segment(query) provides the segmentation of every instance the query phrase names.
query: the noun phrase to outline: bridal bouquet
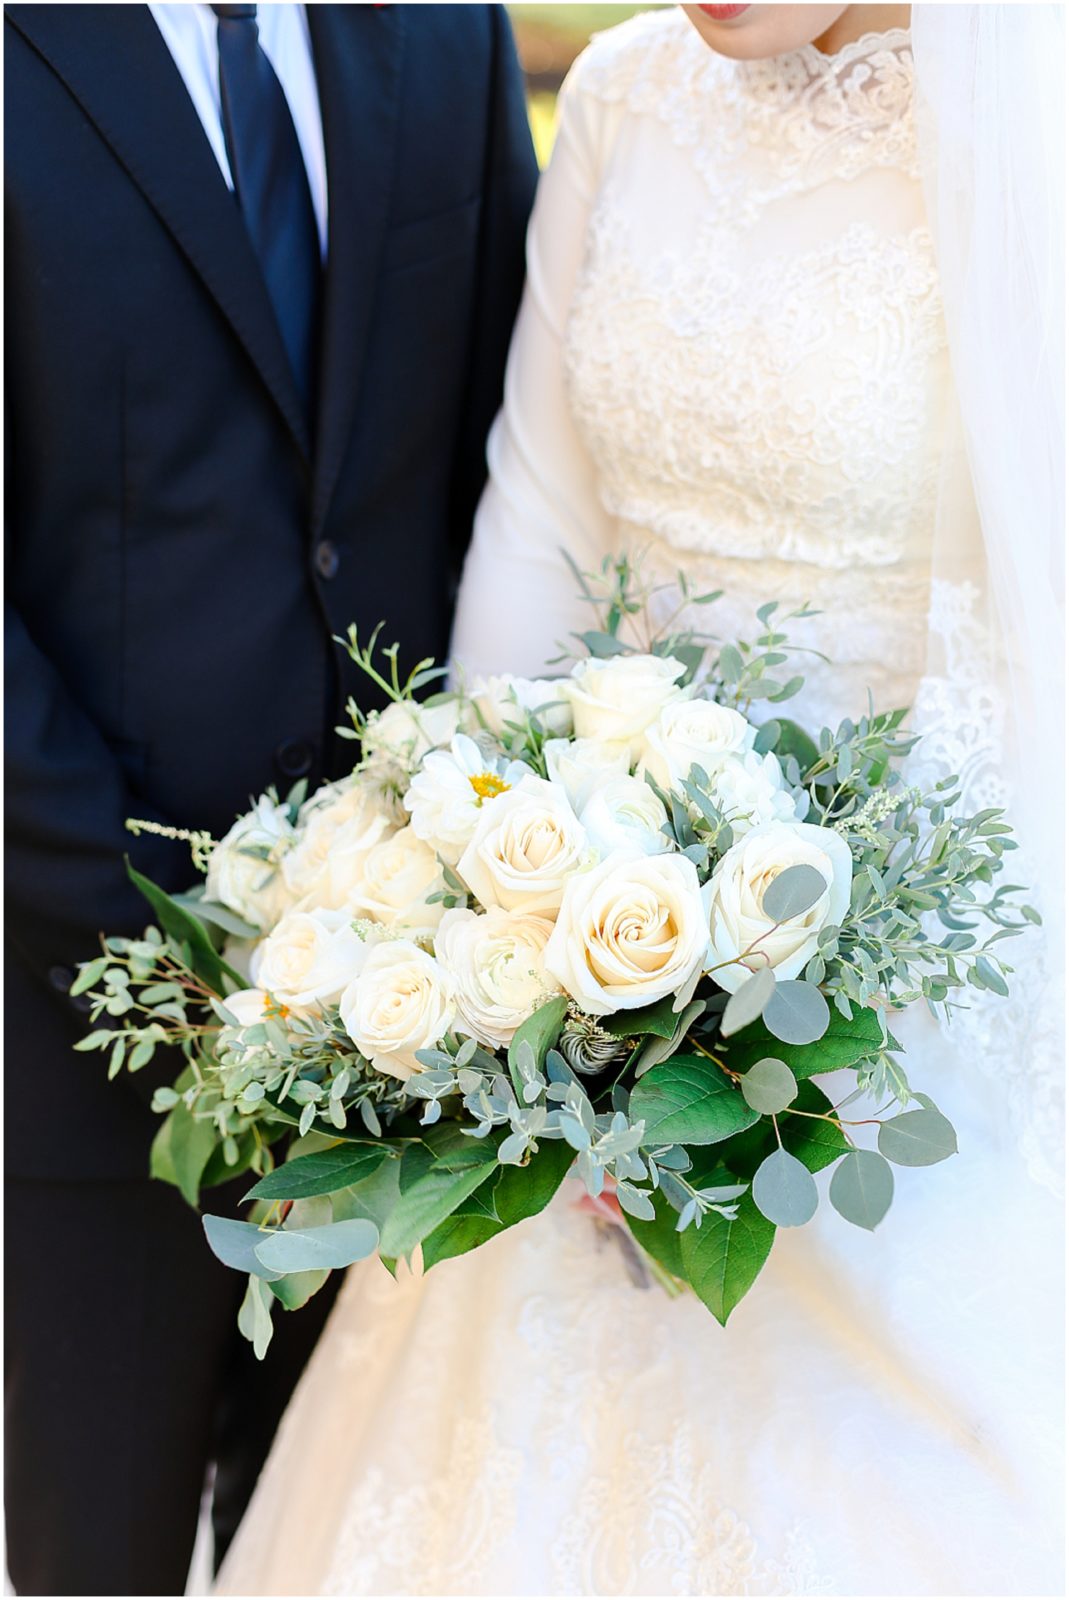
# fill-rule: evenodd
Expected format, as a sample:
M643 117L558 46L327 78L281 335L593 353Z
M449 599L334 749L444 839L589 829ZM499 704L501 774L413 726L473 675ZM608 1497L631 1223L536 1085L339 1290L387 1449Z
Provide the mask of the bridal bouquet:
M912 744L899 709L810 733L777 712L804 681L783 671L795 652L774 604L761 607L754 640L723 643L695 630L648 629L648 599L623 561L581 581L598 621L567 676L491 679L419 700L439 670L425 661L403 682L394 650L340 640L390 701L366 718L349 705L359 757L352 775L308 795L265 793L220 842L187 833L203 881L177 898L132 872L156 919L141 939L110 938L78 974L96 1025L79 1048L109 1052L111 1074L142 1069L163 1043L181 1047L185 1070L154 1102L165 1118L153 1148L153 1170L196 1204L203 1189L249 1171L250 1221L205 1216L208 1243L226 1264L250 1275L240 1324L261 1355L270 1337L272 1305L300 1306L330 1274L377 1250L388 1266L420 1249L424 1269L474 1248L543 1209L570 1173L595 1197L607 1195L658 1279L690 1287L722 1323L757 1278L778 1228L805 1225L819 1206L815 1173L834 1167L826 1197L847 1222L875 1229L893 1200L893 1167L930 1165L955 1153L955 1131L930 1097L909 1085L894 1014L915 1001L949 1014L970 990L1008 993L1001 942L1036 914L998 880L1014 840L997 810L959 816L956 778L922 792L897 771ZM835 1103L816 1080L842 1068L854 1073ZM715 600L680 581L680 614Z

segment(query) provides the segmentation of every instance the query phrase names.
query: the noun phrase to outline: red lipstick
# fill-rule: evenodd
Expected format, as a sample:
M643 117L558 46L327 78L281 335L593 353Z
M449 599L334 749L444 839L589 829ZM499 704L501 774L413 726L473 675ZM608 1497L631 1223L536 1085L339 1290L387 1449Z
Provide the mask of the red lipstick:
M715 21L727 21L736 18L750 8L749 4L733 5L699 4L698 9Z

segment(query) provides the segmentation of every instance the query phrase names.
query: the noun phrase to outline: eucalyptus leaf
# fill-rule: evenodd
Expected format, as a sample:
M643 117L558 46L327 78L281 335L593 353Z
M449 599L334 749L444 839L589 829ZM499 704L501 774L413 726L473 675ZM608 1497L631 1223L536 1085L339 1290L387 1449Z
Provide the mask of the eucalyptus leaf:
M895 1164L906 1166L926 1166L941 1162L957 1152L957 1139L952 1124L937 1110L928 1107L899 1114L881 1124L877 1141L880 1153Z
M773 1055L784 1059L798 1080L850 1066L880 1050L884 1036L879 1017L873 1009L847 1003L850 1015L845 1017L837 1012L831 1015L827 1029L818 1039L807 1045L786 1047L762 1021L754 1024L732 1037L727 1060L734 1071L743 1073L758 1060Z
M776 987L776 980L771 967L762 967L748 977L736 991L730 995L721 1020L721 1032L726 1038L759 1019L772 998Z
M774 1115L783 1111L798 1097L798 1083L790 1069L783 1061L773 1057L767 1057L755 1063L743 1077L740 1085L744 1099L756 1111L763 1115Z
M893 1199L894 1183L892 1168L884 1157L876 1152L855 1149L843 1157L832 1176L828 1197L836 1210L848 1221L869 1231L874 1230L885 1215Z
M288 1274L278 1279L269 1280L270 1291L287 1310L296 1310L305 1304L325 1285L330 1275L329 1269L317 1269Z
M266 1283L256 1276L250 1275L244 1299L238 1313L238 1327L240 1332L253 1346L257 1360L264 1360L273 1333L273 1325L271 1315L271 1292Z
M805 1225L815 1213L818 1203L818 1192L813 1177L803 1163L784 1149L777 1149L762 1162L753 1179L752 1194L755 1205L766 1218L780 1228Z
M261 1241L255 1248L256 1258L270 1270L288 1274L316 1270L343 1269L371 1255L378 1245L379 1235L374 1224L364 1219L357 1218L306 1229L281 1230L261 1234Z
M256 1249L266 1236L264 1230L254 1224L206 1214L201 1221L210 1247L218 1259L234 1270L250 1273L269 1281L281 1276L281 1272L267 1267L256 1254Z
M812 908L827 890L828 884L825 876L809 863L797 863L786 868L777 874L767 888L762 899L762 913L776 922L784 922L801 915Z
M763 1011L762 1018L769 1031L779 1040L785 1043L805 1046L823 1037L831 1021L828 1003L819 989L803 980L786 980L776 984L774 992Z

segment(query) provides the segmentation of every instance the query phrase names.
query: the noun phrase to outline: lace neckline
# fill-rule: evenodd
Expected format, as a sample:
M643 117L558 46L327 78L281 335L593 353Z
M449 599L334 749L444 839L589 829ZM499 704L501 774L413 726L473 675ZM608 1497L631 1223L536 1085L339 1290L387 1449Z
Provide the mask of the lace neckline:
M761 104L783 107L804 101L816 109L834 110L837 118L848 112L855 116L868 110L880 120L905 111L911 102L913 57L910 30L898 27L878 32L868 32L828 55L811 43L783 55L733 63L737 84Z

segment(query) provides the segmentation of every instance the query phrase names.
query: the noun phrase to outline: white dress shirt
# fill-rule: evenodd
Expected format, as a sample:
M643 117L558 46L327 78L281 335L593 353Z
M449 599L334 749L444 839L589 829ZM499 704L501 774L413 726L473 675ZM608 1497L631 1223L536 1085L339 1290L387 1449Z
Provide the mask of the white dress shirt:
M260 42L281 84L295 126L307 173L323 259L326 255L328 210L326 160L318 94L305 5L280 1L257 6ZM149 7L187 88L228 187L234 189L225 143L221 109L217 20L208 3L162 3Z

